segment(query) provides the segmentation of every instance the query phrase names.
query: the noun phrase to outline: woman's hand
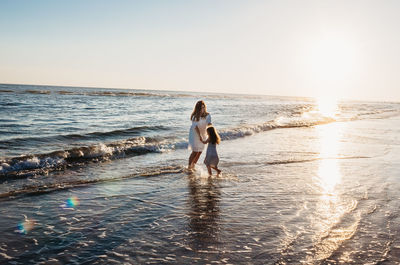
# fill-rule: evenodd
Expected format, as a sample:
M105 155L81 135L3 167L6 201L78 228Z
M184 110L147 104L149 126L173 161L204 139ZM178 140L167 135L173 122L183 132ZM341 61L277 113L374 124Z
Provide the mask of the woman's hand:
M195 128L196 133L197 131L198 136L200 139L201 142L202 140L202 139L199 128L198 127L197 125Z

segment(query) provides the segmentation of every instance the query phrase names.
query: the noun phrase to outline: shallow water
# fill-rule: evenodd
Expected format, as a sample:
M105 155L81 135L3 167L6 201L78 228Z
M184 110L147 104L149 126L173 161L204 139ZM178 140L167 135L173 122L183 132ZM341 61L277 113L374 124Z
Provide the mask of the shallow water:
M311 111L312 103L283 98L275 99L266 98L253 103L248 99L227 98L220 96L206 100L210 109L220 109L213 112L213 124L227 134L218 148L222 176L208 178L204 165L198 163L196 173L190 174L185 171L189 151L176 144L184 140L189 124L182 118L187 128L172 128L174 145L152 152L79 162L63 169L49 170L47 174L23 176L5 175L1 186L0 219L0 263L18 264L77 263L109 264L113 263L152 264L168 263L175 264L207 263L239 264L395 264L400 262L399 219L400 128L399 103L341 103L341 114L331 121L321 118L305 119L302 114L293 114L295 110ZM222 114L238 104L244 106L240 115L228 123ZM197 96L190 94L167 99L176 105L194 103ZM286 110L266 117L251 119L253 111L268 112L272 108ZM118 135L119 139L102 140L105 145L129 137ZM277 122L282 125L284 119L290 119L290 126L276 126ZM271 125L271 120L275 120L274 127L265 130L259 128ZM162 130L150 132L157 136L166 132ZM213 107L214 101L225 105ZM147 132L141 132L141 137L148 137ZM158 120L157 126L167 126ZM184 114L191 113L188 106ZM16 146L10 154L21 147ZM49 96L45 93L35 96Z

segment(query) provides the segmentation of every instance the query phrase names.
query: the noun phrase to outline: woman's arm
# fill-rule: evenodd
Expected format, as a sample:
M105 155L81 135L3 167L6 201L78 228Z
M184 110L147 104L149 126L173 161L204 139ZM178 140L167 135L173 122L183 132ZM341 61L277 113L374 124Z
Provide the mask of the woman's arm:
M205 144L209 143L209 137L208 139L204 141L202 140L201 140L203 144Z
M195 130L197 133L200 139L200 141L203 141L201 136L200 131L197 125L195 128Z

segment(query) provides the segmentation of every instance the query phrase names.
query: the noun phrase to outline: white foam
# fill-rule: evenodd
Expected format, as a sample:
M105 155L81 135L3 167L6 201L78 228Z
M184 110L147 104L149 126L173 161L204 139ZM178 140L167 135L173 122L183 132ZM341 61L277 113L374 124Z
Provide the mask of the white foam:
M108 146L102 143L101 144L94 146L93 147L90 151L90 153L85 157L91 158L103 156L108 155L112 155L114 151L114 148Z
M11 259L14 257L9 256L5 253L1 253L0 251L0 256L4 257L6 259Z

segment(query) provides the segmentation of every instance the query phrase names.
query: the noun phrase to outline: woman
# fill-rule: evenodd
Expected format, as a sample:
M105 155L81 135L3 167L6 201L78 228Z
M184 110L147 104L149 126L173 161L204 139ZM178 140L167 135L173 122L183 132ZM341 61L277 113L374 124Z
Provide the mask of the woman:
M188 147L192 152L189 158L188 167L189 170L193 170L205 146L202 141L206 139L207 135L206 131L207 125L211 125L211 115L207 111L204 101L200 100L196 104L190 118L191 118L192 123L189 134L189 143Z

